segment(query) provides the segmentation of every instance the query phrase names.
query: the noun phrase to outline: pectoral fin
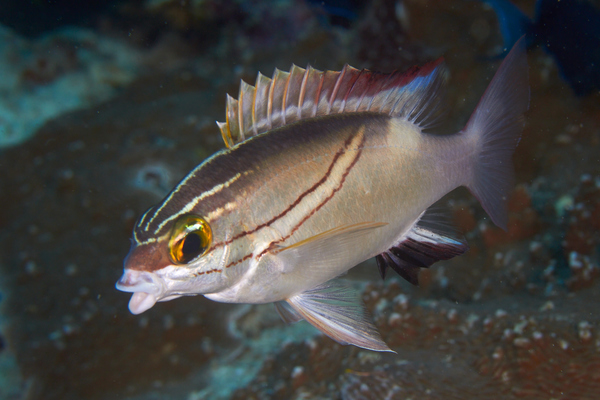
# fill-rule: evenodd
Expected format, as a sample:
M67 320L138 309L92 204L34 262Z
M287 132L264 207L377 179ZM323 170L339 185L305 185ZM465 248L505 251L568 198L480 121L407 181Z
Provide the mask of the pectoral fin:
M349 344L370 350L393 352L382 340L377 330L373 324L366 308L351 289L337 282L330 281L315 288L291 297L286 300L297 313L322 332L339 343L345 345Z
M280 260L280 265L283 273L294 273L299 274L298 279L302 276L314 278L318 275L325 277L327 281L332 278L331 269L335 267L348 251L364 243L366 237L375 229L387 225L387 223L377 222L365 222L347 225L332 229L306 239L284 248L277 250L274 255ZM298 260L302 260L302 268L295 268L298 264Z

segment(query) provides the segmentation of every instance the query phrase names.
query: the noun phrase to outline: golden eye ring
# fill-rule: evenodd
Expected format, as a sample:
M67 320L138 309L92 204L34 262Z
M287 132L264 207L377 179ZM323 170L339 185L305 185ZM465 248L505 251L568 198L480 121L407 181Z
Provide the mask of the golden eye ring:
M212 243L212 231L210 226L207 221L200 217L192 214L187 214L179 217L174 223L169 241L169 253L171 258L174 263L179 265L186 264L195 259L207 253Z

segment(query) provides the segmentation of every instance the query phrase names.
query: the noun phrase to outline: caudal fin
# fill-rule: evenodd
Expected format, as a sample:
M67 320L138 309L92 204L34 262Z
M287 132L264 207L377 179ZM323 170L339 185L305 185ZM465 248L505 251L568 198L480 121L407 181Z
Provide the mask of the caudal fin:
M513 186L514 170L511 158L519 142L524 123L524 113L528 110L529 98L528 67L527 63L525 42L522 37L505 58L462 132L466 135L474 137L479 154L473 167L472 181L467 184L469 189L478 199L495 224L505 230L507 226L507 198Z

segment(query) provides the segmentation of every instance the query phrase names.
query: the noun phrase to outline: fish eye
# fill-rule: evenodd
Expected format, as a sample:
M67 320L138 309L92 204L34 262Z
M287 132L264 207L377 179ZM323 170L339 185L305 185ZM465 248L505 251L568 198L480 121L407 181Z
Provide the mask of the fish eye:
M177 219L173 226L169 242L169 251L172 261L176 264L186 264L200 256L204 255L210 247L212 240L212 232L209 224L203 218L190 214L181 216Z

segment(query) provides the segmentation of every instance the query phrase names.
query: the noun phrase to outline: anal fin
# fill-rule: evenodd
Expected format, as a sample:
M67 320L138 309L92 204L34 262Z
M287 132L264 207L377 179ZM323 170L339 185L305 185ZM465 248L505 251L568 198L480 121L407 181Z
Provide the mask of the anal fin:
M287 299L288 304L300 315L319 330L337 342L344 345L349 344L369 350L393 352L382 340L376 328L373 324L366 308L351 289L335 281L330 281Z
M409 232L400 242L383 253L379 254L376 259L380 274L384 280L388 266L411 284L419 286L418 278L420 269L429 267L434 263L440 260L446 260L462 254L469 248L465 240L454 232L452 228L436 220L433 227L426 214Z

